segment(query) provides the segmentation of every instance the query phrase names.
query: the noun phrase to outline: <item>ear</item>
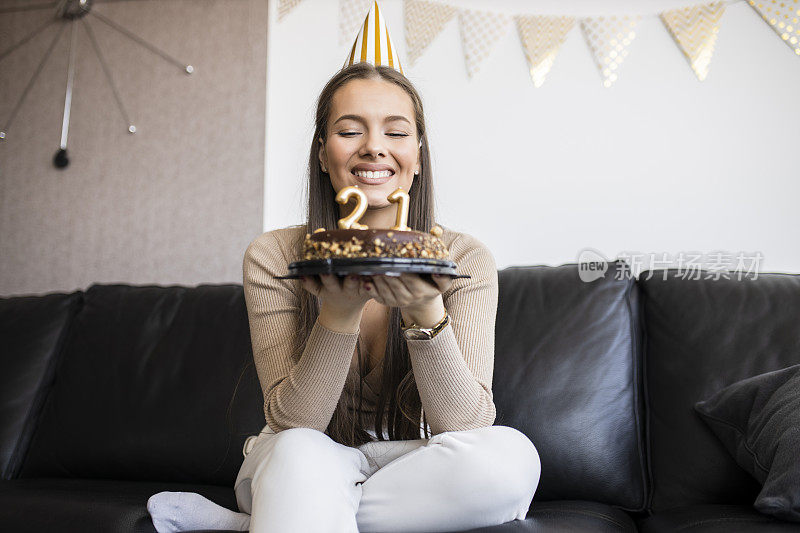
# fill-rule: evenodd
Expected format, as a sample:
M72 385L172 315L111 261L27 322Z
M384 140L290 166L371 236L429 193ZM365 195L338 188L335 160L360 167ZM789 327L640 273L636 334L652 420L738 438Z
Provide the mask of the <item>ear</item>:
M322 171L326 173L328 168L327 163L327 157L325 153L324 141L321 137L319 138L320 146L318 155Z
M420 139L419 144L419 150L418 150L416 166L414 174L415 176L419 174L421 170L421 152L422 142Z

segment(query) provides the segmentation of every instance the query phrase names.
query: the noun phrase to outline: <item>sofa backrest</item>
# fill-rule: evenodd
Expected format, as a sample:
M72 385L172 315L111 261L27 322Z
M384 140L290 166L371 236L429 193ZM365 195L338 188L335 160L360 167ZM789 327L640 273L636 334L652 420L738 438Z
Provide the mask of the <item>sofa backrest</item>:
M782 274L761 274L755 278L727 279L714 272L669 269L641 272L638 285L642 288L646 335L644 354L651 468L654 486L651 507L656 512L673 507L700 504L737 503L751 506L760 486L734 460L693 409L695 403L708 398L726 386L746 378L800 363L800 275Z
M158 286L97 285L86 290L83 307L75 318L56 369L53 383L18 477L74 477L186 482L232 486L243 459L242 448L245 437L258 433L264 426L263 400L253 361L242 285Z
M525 433L537 448L542 462L542 475L533 501L564 500L588 500L604 502L631 511L644 510L647 495L640 368L641 342L638 289L626 262L609 262L605 276L590 282L581 281L577 265L509 267L500 271L493 392L497 411L496 425L511 426Z
M0 299L0 422L0 478L7 480L16 476L33 432L37 424L42 404L51 385L56 362L64 344L72 318L77 313L82 301L82 292L78 291L70 294L54 293L41 296L23 296Z

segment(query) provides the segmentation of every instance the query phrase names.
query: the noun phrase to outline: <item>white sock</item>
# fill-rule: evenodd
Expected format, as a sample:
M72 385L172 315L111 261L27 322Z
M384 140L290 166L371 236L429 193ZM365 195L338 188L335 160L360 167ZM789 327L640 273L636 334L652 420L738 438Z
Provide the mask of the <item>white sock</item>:
M153 495L148 499L147 508L158 533L170 533L193 530L212 529L248 531L250 523L250 515L246 513L237 513L221 506L196 493L190 492L176 492L164 491Z

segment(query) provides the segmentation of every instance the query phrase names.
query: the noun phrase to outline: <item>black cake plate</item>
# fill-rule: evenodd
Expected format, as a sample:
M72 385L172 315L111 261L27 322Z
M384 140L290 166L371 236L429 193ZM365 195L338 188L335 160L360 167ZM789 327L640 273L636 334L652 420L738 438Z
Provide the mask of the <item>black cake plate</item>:
M454 278L470 278L470 275L456 273L456 263L446 260L415 258L368 257L370 258L334 258L291 262L288 267L289 273L284 276L273 276L278 279L295 279L301 276L307 276L332 273L341 276L353 274L358 275L376 275L399 276L403 273L414 273L423 275L438 274L448 275Z

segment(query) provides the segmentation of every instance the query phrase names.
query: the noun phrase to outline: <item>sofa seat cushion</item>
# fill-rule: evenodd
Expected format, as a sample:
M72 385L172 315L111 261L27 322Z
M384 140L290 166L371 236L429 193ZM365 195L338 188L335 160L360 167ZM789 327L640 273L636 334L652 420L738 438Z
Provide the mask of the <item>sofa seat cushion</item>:
M671 533L679 531L686 533L698 532L707 533L729 533L733 531L740 533L771 533L775 532L800 533L800 524L778 520L770 516L759 513L749 505L743 505L704 504L677 508L662 511L639 521L639 531L646 533Z
M501 525L485 527L468 530L462 533L520 533L524 532L535 533L598 533L637 532L635 523L626 512L600 503L585 501L565 501L535 503L525 520L515 520ZM219 530L197 530L190 533L224 533Z
M523 532L538 533L572 533L637 532L634 520L625 512L616 508L598 502L571 500L560 500L562 501L534 502L525 520L515 520L501 525L471 529L463 533L519 533Z
M525 520L515 520L501 525L478 528L458 533L520 533L524 532L537 533L598 533L637 532L636 523L625 512L601 503L585 501L554 501L550 502L535 503ZM221 530L196 530L186 533L228 533Z
M0 482L0 522L4 531L25 532L58 531L62 533L96 531L143 532L154 533L155 529L146 507L147 501L152 494L163 491L197 492L218 504L238 512L234 491L230 487L181 483L51 478L25 478Z

